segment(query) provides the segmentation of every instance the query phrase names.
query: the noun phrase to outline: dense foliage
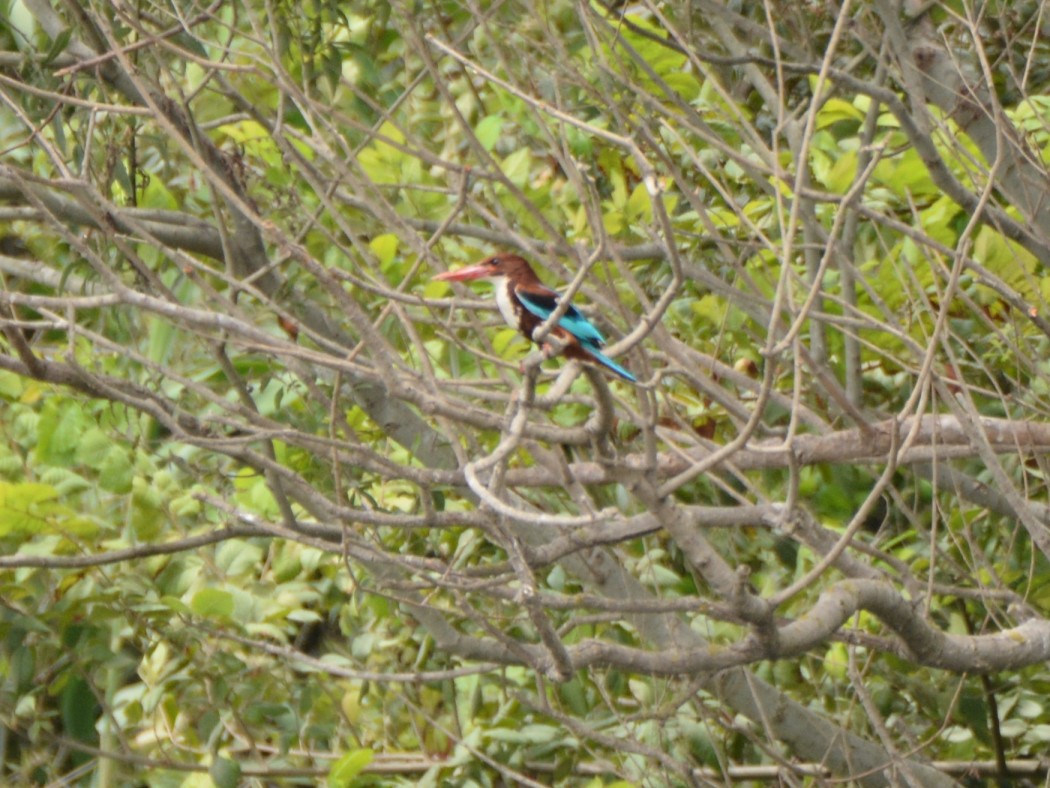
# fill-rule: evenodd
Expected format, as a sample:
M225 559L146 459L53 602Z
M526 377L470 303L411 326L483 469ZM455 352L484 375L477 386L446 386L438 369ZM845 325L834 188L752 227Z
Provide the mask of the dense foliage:
M866 784L949 784L951 775L1043 771L1050 732L1050 511L1045 502L1050 402L1050 103L1042 2L583 3L190 2L2 0L0 22L0 547L0 782L113 785L364 784L696 785L774 776L792 783L821 773ZM501 320L486 288L432 281L432 275L506 249L524 255L596 322L639 386L537 352Z

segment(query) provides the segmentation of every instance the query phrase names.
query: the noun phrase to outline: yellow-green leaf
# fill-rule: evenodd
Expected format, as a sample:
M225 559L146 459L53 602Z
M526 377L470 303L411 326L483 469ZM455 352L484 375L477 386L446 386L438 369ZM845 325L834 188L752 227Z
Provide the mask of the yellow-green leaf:
M627 215L634 220L639 220L646 223L652 220L652 206L649 193L644 183L639 183L633 190L627 202Z
M492 150L499 138L503 127L503 120L501 116L497 115L489 115L482 119L475 128L475 135L484 149L488 151Z
M332 788L346 788L352 784L355 779L374 759L374 753L369 748L362 748L350 752L338 759L331 767L328 777L328 785Z
M398 251L399 241L397 236L393 234L384 234L376 237L369 243L369 247L383 268L389 265L394 259Z
M228 618L232 616L235 607L233 595L229 592L214 588L203 588L193 596L190 606L193 612L200 616L218 618Z
M516 186L520 188L525 186L527 183L531 165L531 152L526 148L522 148L507 156L503 161L501 167L506 177Z
M98 467L99 471L99 483L102 488L112 493L125 494L132 490L134 475L134 469L128 451L121 445L112 445L106 453Z
M858 121L864 120L864 112L852 103L836 98L831 98L826 101L818 114L817 123L817 128L821 129L843 120Z
M844 194L855 180L858 164L856 151L846 151L836 159L827 171L823 179L825 185L831 193Z

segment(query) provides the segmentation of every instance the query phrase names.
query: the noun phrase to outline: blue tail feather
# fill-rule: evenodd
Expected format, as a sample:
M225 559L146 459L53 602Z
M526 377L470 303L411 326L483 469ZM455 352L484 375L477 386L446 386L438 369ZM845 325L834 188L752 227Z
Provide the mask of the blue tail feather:
M581 343L582 347L597 361L613 371L626 380L636 384L637 378L625 368L596 349L586 344Z

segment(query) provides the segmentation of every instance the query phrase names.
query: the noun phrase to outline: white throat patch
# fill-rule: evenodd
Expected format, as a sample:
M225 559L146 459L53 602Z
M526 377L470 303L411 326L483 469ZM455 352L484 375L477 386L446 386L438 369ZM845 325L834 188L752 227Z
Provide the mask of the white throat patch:
M519 329L519 319L510 290L509 282L505 276L491 278L495 288L495 296L497 305L501 314L508 325L515 329Z

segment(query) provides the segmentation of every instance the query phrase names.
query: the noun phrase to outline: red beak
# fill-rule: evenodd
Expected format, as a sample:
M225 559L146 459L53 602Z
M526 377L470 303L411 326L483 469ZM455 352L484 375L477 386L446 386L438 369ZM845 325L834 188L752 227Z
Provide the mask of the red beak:
M482 264L472 266L442 273L433 277L433 280L444 281L468 281L481 278L492 275L492 267Z

